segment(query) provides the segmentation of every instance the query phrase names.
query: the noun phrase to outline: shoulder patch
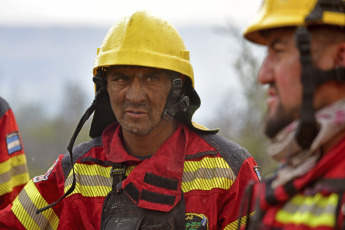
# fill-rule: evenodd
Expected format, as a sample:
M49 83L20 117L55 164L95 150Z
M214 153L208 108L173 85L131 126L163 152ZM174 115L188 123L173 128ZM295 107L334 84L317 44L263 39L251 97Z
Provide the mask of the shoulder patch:
M255 172L257 176L259 181L261 182L261 175L259 170L259 166L254 166L254 172Z
M52 171L55 167L58 162L59 158L55 160L53 164L44 175L34 177L33 180L34 183L37 183L41 181L45 181L48 180L49 176L50 175Z
M9 104L1 97L0 98L0 119L10 108Z
M229 165L230 167L233 171L236 176L237 177L243 163L243 162L251 156L247 150L238 144L227 139L219 135L215 134L199 134L202 139L203 139L209 144L214 147Z
M75 164L81 157L89 152L92 148L102 146L102 137L100 136L98 137L93 139L89 142L85 143L82 143L74 147L72 151L73 157L73 164ZM65 178L67 178L67 177L69 173L72 168L69 152L67 152L64 156L61 162Z
M186 220L185 218L186 226L185 230L208 230L209 228L208 223L208 219L205 215L201 214L191 213L186 213Z
M20 141L19 133L17 132L12 132L6 136L6 142L7 146L8 154L12 154L23 149L23 148Z

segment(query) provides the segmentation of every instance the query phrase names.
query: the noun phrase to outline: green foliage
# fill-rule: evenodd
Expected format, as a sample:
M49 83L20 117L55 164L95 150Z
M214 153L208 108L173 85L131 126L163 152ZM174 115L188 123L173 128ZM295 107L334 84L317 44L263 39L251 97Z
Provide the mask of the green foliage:
M78 85L71 84L67 84L65 88L63 103L59 115L52 117L47 117L43 108L35 104L26 104L25 106L21 106L19 110L16 114L16 117L21 134L22 139L27 158L29 171L31 177L44 174L53 163L57 159L58 155L67 153L67 146L80 118L86 110L87 104L85 95ZM91 121L91 118L84 126L75 143L77 144L83 142L89 141L88 133Z
M211 127L221 127L220 134L236 142L244 147L250 152L257 162L260 167L261 175L265 177L272 173L276 165L266 154L266 150L269 143L268 139L264 136L263 131L264 120L263 115L265 111L266 94L263 86L259 85L257 81L257 74L261 63L260 50L256 47L251 47L242 37L237 28L230 27L224 28L220 31L225 35L229 36L229 41L233 41L232 53L237 53L234 63L231 64L236 73L234 77L240 84L241 89L239 90L240 94L235 94L233 90L226 92L219 104L216 117L207 123Z

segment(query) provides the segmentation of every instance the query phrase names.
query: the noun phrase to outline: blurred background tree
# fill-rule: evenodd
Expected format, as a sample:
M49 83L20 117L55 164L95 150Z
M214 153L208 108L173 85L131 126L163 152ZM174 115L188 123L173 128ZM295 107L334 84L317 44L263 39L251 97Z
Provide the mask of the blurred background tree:
M266 92L264 87L258 83L257 76L262 60L262 51L245 40L244 40L240 31L237 27L228 26L224 28L217 28L215 31L229 37L229 41L236 45L231 47L232 53L236 55L235 61L230 64L235 71L235 77L240 84L241 90L239 95L237 92L229 91L222 98L217 110L214 118L208 121L209 127L220 127L220 134L225 137L241 145L247 149L255 159L260 167L262 177L266 177L274 172L276 165L267 155L266 151L269 141L263 133L265 108L266 108Z
M229 139L245 147L255 158L261 169L263 178L273 172L275 165L266 154L266 149L268 144L268 140L263 134L263 115L265 112L265 104L266 98L264 88L257 83L257 74L262 58L262 51L248 43L243 39L238 29L228 25L227 27L216 30L219 35L227 37L230 47L230 51L234 61L229 64L229 68L234 69L234 76L230 76L239 82L239 90L234 91L230 84L229 89L217 102L218 106L213 116L203 123L210 127L221 127L220 134ZM20 98L17 102L18 106L15 112L28 160L28 164L31 177L44 174L58 156L60 154L67 153L67 146L80 118L91 102L89 97L85 91L85 86L80 80L80 84L73 82L69 82L65 83L61 94L62 101L57 113L52 115L48 114L44 106L39 104L23 102L22 98L18 95L12 98ZM85 142L90 140L88 134L92 118L90 118L84 126L75 143ZM86 47L87 40L85 44L73 45L80 48L73 55L86 55L83 51L82 47ZM97 31L92 33L96 41L102 40L96 36L103 37L104 33ZM73 39L76 39L82 35L89 34L86 30L79 33L75 32ZM76 61L66 67L66 73L70 73L67 69L72 68L79 63ZM42 101L53 103L48 101L43 94ZM57 71L58 67L53 70L51 68L43 71ZM72 56L72 60L77 60L77 56ZM57 57L53 56L54 64ZM68 51L72 49L67 47ZM52 32L56 31L52 28Z
M23 142L24 147L27 157L29 172L31 177L44 174L57 158L59 154L67 153L67 146L80 118L87 108L89 103L86 98L85 93L78 84L70 83L65 83L64 92L62 92L63 102L58 114L50 117L45 115L44 109L35 104L28 104L21 106L15 115L17 120ZM90 120L86 122L77 139L74 145L91 140L89 139L88 133L91 122Z

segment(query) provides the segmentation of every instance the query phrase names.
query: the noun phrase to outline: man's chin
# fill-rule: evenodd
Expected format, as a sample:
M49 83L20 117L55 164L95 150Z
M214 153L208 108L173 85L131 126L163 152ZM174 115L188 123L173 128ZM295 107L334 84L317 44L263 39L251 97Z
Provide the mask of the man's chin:
M146 135L152 131L153 130L148 128L146 129L142 127L138 128L140 127L136 127L130 126L131 127L126 126L122 126L123 129L127 132L131 134L138 135L138 136L142 136Z
M271 115L266 118L266 123L264 132L267 137L271 139L272 139L282 130L294 120L289 114L282 113L282 110L281 112L276 114L277 115Z

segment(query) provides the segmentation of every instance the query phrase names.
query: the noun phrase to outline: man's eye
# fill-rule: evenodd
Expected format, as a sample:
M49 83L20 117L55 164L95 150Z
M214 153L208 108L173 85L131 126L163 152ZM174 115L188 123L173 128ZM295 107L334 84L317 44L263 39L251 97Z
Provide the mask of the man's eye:
M150 74L145 76L145 81L149 83L157 82L159 80L160 76L158 73L153 73L155 74Z
M111 81L123 83L121 82L127 82L128 81L128 77L120 75L116 76L114 76Z

